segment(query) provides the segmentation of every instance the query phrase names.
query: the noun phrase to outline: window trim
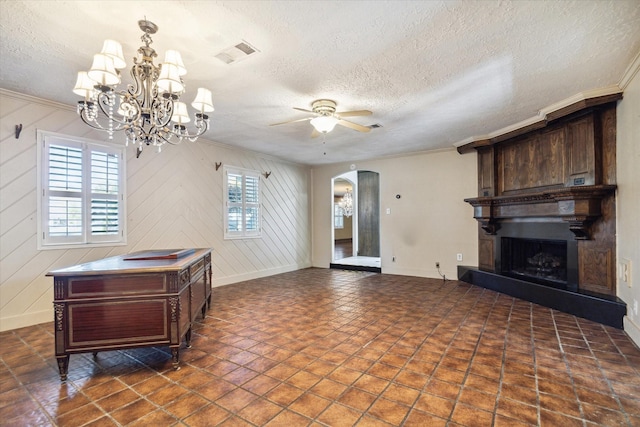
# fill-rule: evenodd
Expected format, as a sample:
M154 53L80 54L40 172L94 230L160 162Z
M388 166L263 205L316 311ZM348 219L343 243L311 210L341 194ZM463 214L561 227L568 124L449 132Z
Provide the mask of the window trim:
M85 138L51 132L37 129L37 250L46 250L85 248L122 246L127 244L126 208L126 164L125 147ZM50 143L83 149L83 168L90 160L91 149L117 155L119 159L118 193L117 200L121 206L118 213L119 234L109 236L91 235L90 207L86 203L91 196L90 178L86 175L82 175L83 189L80 196L84 207L82 236L76 239L59 238L46 235L48 215L46 202L49 188L47 180L49 168L48 161L49 152L47 148Z
M223 216L224 240L251 239L262 238L262 188L261 175L258 171L225 165L223 169L223 179L224 203ZM242 203L234 204L242 209L243 226L241 231L229 231L229 206L232 202L229 199L229 181L228 176L230 173L238 175L242 175L243 188L242 189ZM258 203L246 203L246 194L245 181L246 177L250 177L255 178L258 185ZM254 207L258 209L258 230L246 231L246 211L248 207Z

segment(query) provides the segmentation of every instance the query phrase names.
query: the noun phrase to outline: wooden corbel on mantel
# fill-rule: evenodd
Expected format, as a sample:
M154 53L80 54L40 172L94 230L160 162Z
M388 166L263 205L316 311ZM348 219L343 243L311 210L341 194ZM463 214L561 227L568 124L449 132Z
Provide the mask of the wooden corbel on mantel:
M492 235L496 233L500 226L500 221L515 219L533 219L550 220L554 218L558 218L568 223L570 231L574 234L577 240L590 240L589 225L602 215L601 206L602 199L615 191L616 185L594 185L575 187L561 188L538 193L521 194L510 196L468 198L464 201L474 206L474 217L486 233Z

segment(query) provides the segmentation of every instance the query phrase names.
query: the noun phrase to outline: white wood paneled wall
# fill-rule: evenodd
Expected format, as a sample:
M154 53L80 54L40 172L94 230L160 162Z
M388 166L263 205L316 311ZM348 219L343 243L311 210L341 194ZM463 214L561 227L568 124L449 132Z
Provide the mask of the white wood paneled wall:
M213 285L217 286L311 266L310 185L311 175L310 168L263 155L202 140L165 147L160 154L147 148L137 160L133 146L127 149L127 245L86 249L52 250L37 251L37 164L36 129L106 141L106 134L89 130L70 107L0 89L0 331L36 324L53 320L52 301L52 278L44 276L49 270L143 249L213 247ZM261 239L223 240L223 168L215 169L215 162L270 173L269 179L262 177L263 234ZM215 116L214 112L207 137L215 139ZM14 127L22 122L23 126L21 137L15 140ZM124 141L123 135L114 135L114 141Z

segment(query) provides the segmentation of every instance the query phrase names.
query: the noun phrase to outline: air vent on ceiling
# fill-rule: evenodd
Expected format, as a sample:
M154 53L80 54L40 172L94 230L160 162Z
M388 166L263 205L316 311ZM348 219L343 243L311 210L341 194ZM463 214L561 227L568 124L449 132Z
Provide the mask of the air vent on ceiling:
M214 56L223 62L227 64L231 64L245 59L249 56L259 52L255 47L251 45L246 41L242 40L241 42L222 51Z

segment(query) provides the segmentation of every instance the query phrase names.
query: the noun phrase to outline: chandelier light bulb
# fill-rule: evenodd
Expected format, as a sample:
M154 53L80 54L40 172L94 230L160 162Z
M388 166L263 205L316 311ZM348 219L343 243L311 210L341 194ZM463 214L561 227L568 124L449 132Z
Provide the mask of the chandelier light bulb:
M178 51L174 50L167 50L165 53L165 58L164 63L169 64L173 64L178 68L178 72L179 76L186 75L187 71L182 60L181 55Z
M191 105L194 108L203 114L206 112L213 112L214 108L212 98L212 94L210 90L203 88L198 88L198 90L195 98Z
M163 63L161 66L160 74L156 83L159 90L163 92L167 92L171 94L181 94L184 90L184 86L181 80L178 66L170 63Z
M91 68L88 73L88 77L100 85L105 86L111 86L116 85L121 81L114 66L112 58L104 54L95 54Z
M78 95L85 98L85 101L88 101L92 96L94 92L94 88L95 82L89 78L88 73L83 71L77 73L77 80L73 92Z
M104 41L103 48L101 53L112 58L114 64L114 68L118 69L122 69L126 67L126 63L124 59L122 48L121 44L114 40L109 39Z
M191 120L189 116L186 104L182 102L174 102L174 109L172 117L172 121L177 122L175 123L182 124L189 123Z

